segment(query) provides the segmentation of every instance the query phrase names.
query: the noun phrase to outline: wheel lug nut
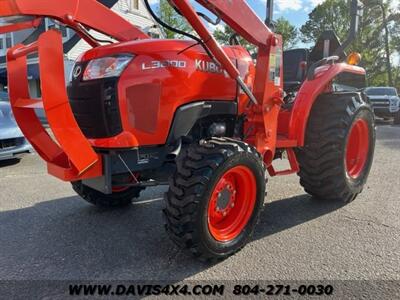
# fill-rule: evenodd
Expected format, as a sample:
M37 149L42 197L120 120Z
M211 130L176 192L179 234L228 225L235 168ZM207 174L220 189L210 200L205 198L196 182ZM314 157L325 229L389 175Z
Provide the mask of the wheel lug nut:
M231 205L231 207L232 209L235 205L233 202Z
M226 216L227 213L225 212L223 212L223 216Z

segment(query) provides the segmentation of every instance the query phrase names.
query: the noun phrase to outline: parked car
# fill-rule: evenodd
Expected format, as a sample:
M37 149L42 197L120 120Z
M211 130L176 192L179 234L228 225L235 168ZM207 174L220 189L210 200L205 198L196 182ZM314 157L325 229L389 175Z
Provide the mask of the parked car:
M0 92L0 160L4 160L16 158L20 157L24 154L28 153L32 151L32 146L28 143L20 129L16 123L12 112L10 103L8 101L8 94L4 92Z
M400 124L400 99L396 89L392 87L369 87L364 90L364 94L365 93L369 99L373 107L376 116L381 118L390 119L394 119L394 124Z

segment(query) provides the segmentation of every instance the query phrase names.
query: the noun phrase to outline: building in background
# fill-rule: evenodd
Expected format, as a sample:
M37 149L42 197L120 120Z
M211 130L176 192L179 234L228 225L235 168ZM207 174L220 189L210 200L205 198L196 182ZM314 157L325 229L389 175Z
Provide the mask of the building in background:
M56 28L62 32L64 45L64 62L67 81L74 62L80 54L92 48L72 30L61 25L47 17L38 28L9 33L0 35L0 91L7 91L6 53L8 48L19 43L28 44L36 40L40 34L47 30ZM139 28L153 37L158 38L162 37L162 32L152 19L145 6L142 0L98 0L103 4L109 7L115 12ZM28 59L28 77L31 97L36 98L41 98L39 70L37 55ZM93 31L89 31L93 36L100 39L108 39L103 35Z

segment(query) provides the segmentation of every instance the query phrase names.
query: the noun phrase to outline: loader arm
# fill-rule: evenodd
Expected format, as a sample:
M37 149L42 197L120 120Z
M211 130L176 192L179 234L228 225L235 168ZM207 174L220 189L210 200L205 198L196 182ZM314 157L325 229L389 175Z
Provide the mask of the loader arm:
M59 178L70 181L101 176L101 157L96 154L82 133L74 118L71 110L63 81L64 77L63 57L61 35L54 32L48 32L41 35L38 42L28 45L18 45L8 50L7 59L9 72L10 100L17 120L26 136L41 156L47 161L49 172ZM242 90L253 103L246 111L247 120L246 129L247 134L246 141L254 145L264 158L266 164L271 165L275 153L277 138L278 116L283 99L282 38L271 31L258 17L244 0L229 1L221 0L196 0L203 6L216 14L239 34L259 48L255 78L248 81L241 77L237 68L231 61L197 14L188 0L170 0L181 12L201 38L214 57L232 78L237 81ZM99 46L98 42L90 36L87 30L92 29L120 41L126 41L149 38L144 33L105 6L94 0L71 0L65 1L43 0L0 0L0 17L33 17L32 21L26 21L0 27L0 32L21 30L30 26L35 27L42 17L50 17L73 29L93 47ZM27 55L34 52L39 52L40 77L47 80L41 80L43 98L42 103L29 97L26 80L18 81L26 75ZM44 109L57 142L53 141L35 118L33 109L41 105Z
M36 42L28 45L17 45L8 50L7 57L8 78L10 99L15 118L24 134L38 153L47 163L49 173L63 180L73 181L85 178L98 177L102 175L102 157L95 153L88 141L82 133L73 115L68 99L65 86L62 39L60 32L51 30L42 34ZM87 31L91 29L102 33L118 41L126 41L149 38L146 34L102 4L94 0L71 0L65 1L43 0L0 0L0 17L6 21L4 25L0 27L0 33L3 33L38 27L44 17L52 18L73 29L93 47L101 45ZM38 53L42 95L42 99L30 99L27 77L27 56L34 53ZM55 140L48 133L43 127L35 114L34 109L40 107L44 109Z
M119 41L125 41L148 38L148 36L133 25L121 17L105 6L95 0L65 0L61 1L47 0L0 0L0 17L30 16L38 18L43 17L48 17L53 18L77 31L83 38L93 45L92 41L88 40L86 36L85 31L82 25L88 28L95 30L111 37ZM7 31L15 31L21 29L21 24L16 24L8 26ZM0 32L2 31L0 26Z
M266 164L271 165L275 152L276 146L278 117L283 98L282 43L281 36L274 34L260 19L257 15L244 0L227 1L223 0L195 0L201 5L216 14L228 25L248 41L258 47L258 54L255 78L252 91L244 84L244 80L240 78L238 70L228 57L219 44L204 24L188 0L169 0L182 13L204 42L210 51L227 72L232 79L236 80L241 88L254 103L247 113L249 128L253 128L248 138L248 142L254 145L263 156Z

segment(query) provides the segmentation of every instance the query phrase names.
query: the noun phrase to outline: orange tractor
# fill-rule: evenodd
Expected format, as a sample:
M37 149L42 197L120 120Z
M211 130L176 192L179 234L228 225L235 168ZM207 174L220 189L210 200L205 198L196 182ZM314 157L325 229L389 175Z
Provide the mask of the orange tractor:
M249 241L264 203L267 173L271 176L299 173L301 186L317 199L351 201L361 192L367 180L373 159L375 140L374 117L367 99L360 91L366 84L365 70L358 66L358 57L355 53L347 57L344 51L356 35L358 22L362 10L359 1L353 0L351 33L347 41L341 45L333 33L324 34L311 52L306 49L282 51L282 37L273 32L271 22L273 2L268 1L266 22L261 21L244 0L196 0L234 30L230 45L221 46L210 33L203 20L212 21L208 15L196 12L189 0L170 0L170 4L190 23L197 35L177 30L160 20L146 0L144 2L152 15L161 25L187 37L183 40L165 40L153 39L95 0L0 0L0 15L4 21L0 33L38 26L44 18L51 18L72 29L94 48L82 54L75 64L69 84L65 86L62 40L60 32L53 30L45 32L32 44L15 46L7 52L8 86L13 112L21 129L34 148L47 164L49 173L62 180L71 182L74 190L84 199L97 206L114 207L129 204L146 187L169 184L165 212L167 232L178 245L189 250L197 257L205 260L225 258L239 250ZM38 53L42 99L32 99L29 94L27 76L27 55ZM38 106L44 109L55 140L43 128L34 111ZM237 34L258 48L254 57L239 44ZM287 156L290 165L287 170L277 170L272 162ZM89 30L94 30L108 36L110 40L98 41Z

